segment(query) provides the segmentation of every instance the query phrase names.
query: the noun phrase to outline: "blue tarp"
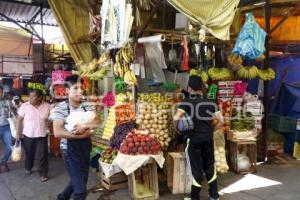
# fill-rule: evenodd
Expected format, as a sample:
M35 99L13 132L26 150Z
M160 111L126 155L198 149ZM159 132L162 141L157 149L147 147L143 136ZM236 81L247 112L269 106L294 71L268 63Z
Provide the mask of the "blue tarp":
M282 84L280 91L280 95L279 95L275 105L274 104L274 108L273 112L281 115L288 116L296 118L300 118L300 85L298 85L284 84L286 83Z

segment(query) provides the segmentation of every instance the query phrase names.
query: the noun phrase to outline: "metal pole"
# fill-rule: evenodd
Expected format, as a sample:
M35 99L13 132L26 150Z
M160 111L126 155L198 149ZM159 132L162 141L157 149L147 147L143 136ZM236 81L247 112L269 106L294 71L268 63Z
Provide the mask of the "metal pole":
M268 119L269 108L268 85L268 81L264 81L264 94L263 99L264 111L265 115L262 122L263 143L264 147L264 157L266 161L267 159L267 139ZM265 16L265 24L267 36L266 35L265 48L266 48L265 57L264 69L268 68L269 66L270 58L269 58L270 38L271 38L270 31L270 25L271 11L270 0L266 0L266 3L264 8Z
M42 63L43 75L43 79L46 79L45 74L46 74L45 65L45 53L44 51L45 47L44 49L45 44L44 39L43 22L43 14L44 0L41 3L40 15L41 19L41 29L42 45Z

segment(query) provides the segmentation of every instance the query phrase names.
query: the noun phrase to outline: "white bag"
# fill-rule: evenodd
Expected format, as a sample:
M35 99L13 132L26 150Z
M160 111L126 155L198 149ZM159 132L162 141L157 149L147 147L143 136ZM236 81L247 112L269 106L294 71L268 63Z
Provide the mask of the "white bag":
M12 161L17 162L21 160L22 154L21 141L16 141L14 147L13 145L11 157Z
M16 119L17 121L16 116L12 115L8 118L7 117L8 122L9 122L11 134L14 139L16 136Z
M8 117L7 119L9 123L10 127L11 134L14 139L16 136L16 124L17 118L13 112L12 113L12 109L8 101L7 100L8 112Z

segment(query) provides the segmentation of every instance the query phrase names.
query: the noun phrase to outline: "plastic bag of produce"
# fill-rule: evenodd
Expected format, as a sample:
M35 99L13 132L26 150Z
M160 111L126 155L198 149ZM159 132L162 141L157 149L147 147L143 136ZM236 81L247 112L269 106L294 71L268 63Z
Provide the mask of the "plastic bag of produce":
M21 160L22 154L21 141L16 141L14 147L13 145L11 157L12 161L17 162Z
M241 30L239 34L233 50L233 54L240 55L246 58L251 59L255 59L262 55L264 53L265 49L265 40L266 34L264 30L260 28L255 19L252 13L247 13L246 16L246 21Z
M223 130L219 129L214 132L214 141L215 147L214 151L215 157L215 165L218 173L224 174L228 172L229 167L228 167L226 159L225 144L225 139Z

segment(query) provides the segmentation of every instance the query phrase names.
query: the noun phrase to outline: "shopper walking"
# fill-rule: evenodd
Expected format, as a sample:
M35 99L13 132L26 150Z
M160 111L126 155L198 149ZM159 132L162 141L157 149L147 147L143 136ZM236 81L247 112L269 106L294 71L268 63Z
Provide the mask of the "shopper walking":
M174 116L174 124L176 128L178 125L178 121L183 117L185 113L189 115L192 120L194 125L194 129L189 132L187 136L186 148L187 158L189 162L193 178L191 189L191 200L199 200L203 177L204 172L209 185L209 190L210 200L217 200L219 197L217 186L217 174L216 169L214 165L215 160L214 157L214 147L213 134L212 119L217 111L217 107L214 102L206 98L203 91L204 85L200 77L196 76L190 76L188 83L188 94L184 100L179 106ZM221 117L217 126L217 128L221 126L222 122Z
M8 122L7 118L9 117L10 107L9 101L5 98L4 97L4 92L3 87L0 86L0 137L5 146L5 148L3 156L1 160L0 167L0 173L5 171L8 172L9 170L9 168L7 162L8 161L11 154L12 148L11 150L12 143L12 139L9 122Z
M85 112L90 111L95 112L95 108L86 102L82 102L83 87L81 78L75 74L66 78L65 83L66 91L68 95L68 100L60 103L57 105L51 115L51 119L53 119L53 130L56 137L62 138L61 143L61 149L62 149L65 162L65 166L69 174L70 180L63 192L58 195L57 200L68 200L73 193L73 200L82 200L86 199L87 193L87 189L86 187L88 179L91 144L90 136L95 133L95 128L100 126L97 119L91 123L87 124L76 125L74 130L67 131L66 120L70 113L77 112Z
M30 175L32 173L32 169L34 165L35 156L37 151L38 169L41 181L44 182L48 180L48 140L46 132L47 124L48 119L50 111L50 104L44 101L43 98L45 94L45 90L41 90L42 86L41 84L31 84L32 89L29 94L29 101L22 104L18 111L17 128L17 133L16 140L20 140L20 139L23 134L23 145L25 152L25 165L26 173Z

